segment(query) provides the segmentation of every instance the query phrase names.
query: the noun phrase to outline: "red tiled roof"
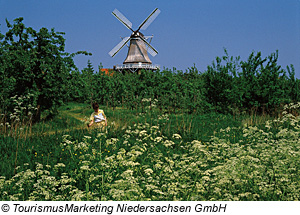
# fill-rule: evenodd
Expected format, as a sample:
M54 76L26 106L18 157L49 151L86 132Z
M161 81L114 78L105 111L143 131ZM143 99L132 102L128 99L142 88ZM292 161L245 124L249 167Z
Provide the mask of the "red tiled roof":
M102 68L101 70L103 73L104 71L106 75L108 75L112 76L114 73L113 69L107 68Z

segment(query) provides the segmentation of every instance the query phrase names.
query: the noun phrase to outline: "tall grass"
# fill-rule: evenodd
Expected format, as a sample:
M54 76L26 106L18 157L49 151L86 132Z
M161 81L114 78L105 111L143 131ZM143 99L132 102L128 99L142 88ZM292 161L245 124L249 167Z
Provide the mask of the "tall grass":
M60 108L59 113L54 119L43 119L40 123L23 125L19 124L4 129L0 138L1 164L0 175L11 177L15 174L15 168L23 163L29 163L31 167L37 162L46 162L47 164L61 160L52 156L57 155L57 146L62 140L62 135L69 135L76 139L80 139L87 135L94 137L97 135L98 131L94 129L88 129L86 125L93 110L86 104L69 103L69 104ZM175 133L180 134L184 140L189 141L196 139L204 141L208 141L211 135L216 131L223 127L236 126L241 122L234 120L231 116L221 115L202 115L172 114L171 115L165 114L161 115L159 110L152 109L142 113L132 110L117 108L115 110L107 108L103 106L104 111L108 118L108 137L117 137L124 134L124 129L139 123L147 123L151 126L156 126L160 125L161 132L169 138Z
M299 200L299 185L297 185L299 169L299 158L296 154L299 150L299 117L293 115L298 112L287 109L281 118L263 121L251 121L257 125L245 123L250 118L242 116L238 117L216 114L198 115L176 114L169 115L161 113L154 109L140 113L119 108L114 110L103 107L109 121L109 125L105 131L86 128L87 118L92 111L88 105L78 104L70 104L60 109L60 113L55 119L42 122L33 126L27 135L1 135L0 144L1 149L0 188L2 200L163 200Z

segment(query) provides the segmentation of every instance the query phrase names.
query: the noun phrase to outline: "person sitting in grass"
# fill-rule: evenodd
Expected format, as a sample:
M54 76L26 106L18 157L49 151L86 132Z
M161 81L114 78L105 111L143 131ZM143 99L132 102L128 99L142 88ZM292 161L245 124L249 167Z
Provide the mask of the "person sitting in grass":
M102 127L107 126L107 119L104 113L104 111L99 109L99 107L98 102L97 104L96 102L92 104L92 106L94 110L95 111L91 114L90 119L90 123L86 126L91 127L95 122L96 127L104 128Z

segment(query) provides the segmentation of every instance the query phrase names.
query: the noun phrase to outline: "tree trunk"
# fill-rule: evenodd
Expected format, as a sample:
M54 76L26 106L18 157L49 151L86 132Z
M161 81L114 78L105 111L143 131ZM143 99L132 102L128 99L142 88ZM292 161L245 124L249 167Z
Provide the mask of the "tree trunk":
M39 122L41 117L41 111L40 104L38 104L37 107L37 109L33 117L33 123Z

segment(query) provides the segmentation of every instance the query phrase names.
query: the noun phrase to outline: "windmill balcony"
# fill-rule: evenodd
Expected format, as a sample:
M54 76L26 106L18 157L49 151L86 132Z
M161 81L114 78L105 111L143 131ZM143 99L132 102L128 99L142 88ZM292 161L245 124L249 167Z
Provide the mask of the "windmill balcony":
M155 70L160 69L160 66L156 64L137 63L133 63L131 64L125 64L119 65L115 65L114 69L118 71L123 70L135 70L140 69L151 70Z

